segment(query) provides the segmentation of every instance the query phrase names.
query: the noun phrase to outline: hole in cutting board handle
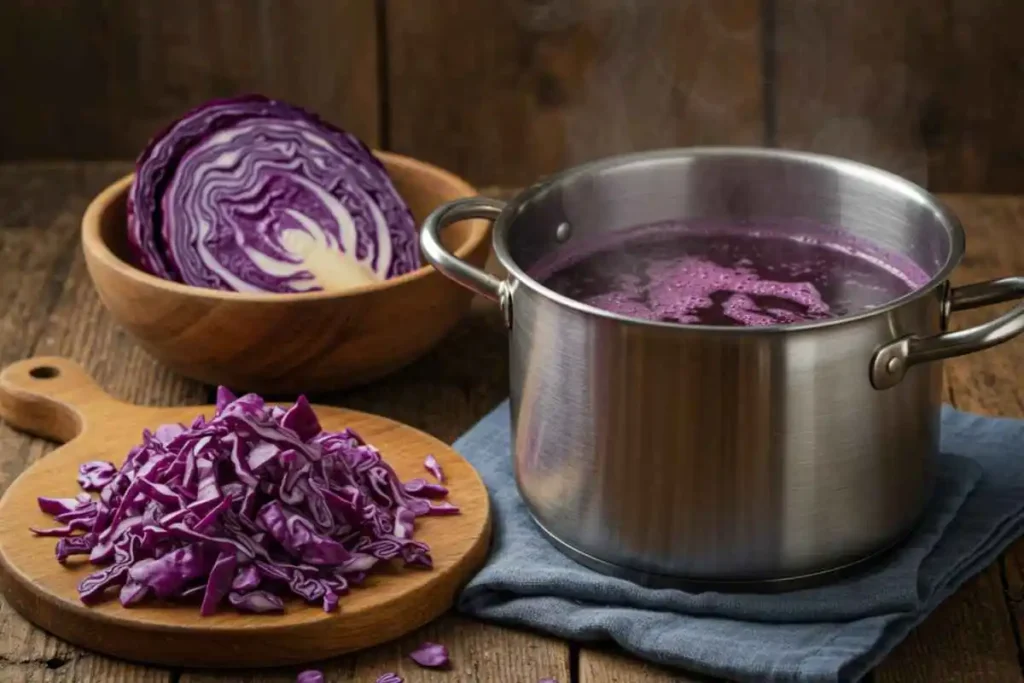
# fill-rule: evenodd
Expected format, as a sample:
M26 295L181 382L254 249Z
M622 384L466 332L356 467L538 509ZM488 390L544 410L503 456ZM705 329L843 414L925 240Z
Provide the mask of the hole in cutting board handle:
M56 378L60 375L60 371L58 368L51 366L40 366L32 368L29 372L29 375L34 378L43 380Z
M96 406L113 401L92 379L80 365L67 358L42 356L15 362L0 371L0 413L8 424L18 430L59 442L65 442L75 437L85 425L87 414L96 410Z

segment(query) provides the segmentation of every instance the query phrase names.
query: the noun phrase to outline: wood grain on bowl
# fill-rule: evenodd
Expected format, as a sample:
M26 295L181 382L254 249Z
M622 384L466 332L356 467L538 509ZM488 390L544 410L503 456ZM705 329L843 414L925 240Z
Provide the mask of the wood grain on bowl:
M133 176L127 176L110 185L93 200L83 217L82 242L88 270L101 300L119 324L129 331L148 352L175 371L199 381L272 394L336 390L372 381L413 361L435 346L465 314L473 296L428 266L389 280L338 292L325 291L299 294L252 294L218 291L188 286L151 276L132 264L126 237L125 199ZM437 167L399 155L376 152L419 223L440 203L477 194L468 183ZM453 224L444 234L445 245L463 259L479 267L486 263L490 225L479 219Z
M100 389L78 364L60 357L42 357L17 362L0 372L0 416L14 429L68 443L24 471L0 498L0 578L5 600L31 622L76 645L124 659L170 665L250 667L279 665L317 660L392 640L436 618L449 609L458 591L485 559L490 533L490 511L487 490L472 466L443 442L401 423L366 413L322 406L314 407L324 428L335 431L350 427L378 449L403 481L428 476L423 467L425 455L434 454L445 470L450 500L462 509L459 515L417 519L415 539L428 543L435 566L430 570L389 567L372 571L364 584L342 597L337 611L329 614L296 600L287 601L285 614L240 615L225 603L215 615L201 618L198 605L144 603L124 609L115 597L88 608L78 598L77 583L98 568L76 557L61 566L54 557L54 538L35 537L28 529L53 526L53 520L37 508L36 496L73 497L79 490L76 481L78 464L97 459L121 464L130 448L139 442L143 429L174 422L189 423L199 414L212 417L214 406L141 407L116 400Z

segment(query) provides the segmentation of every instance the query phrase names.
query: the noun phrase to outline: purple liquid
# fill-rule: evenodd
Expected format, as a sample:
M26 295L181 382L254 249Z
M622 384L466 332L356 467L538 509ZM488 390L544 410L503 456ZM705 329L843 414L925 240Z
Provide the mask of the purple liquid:
M572 254L532 269L530 274L557 293L604 310L639 319L674 323L732 326L760 326L816 321L853 314L886 304L920 287L930 278L908 259L862 244L852 245L848 239L827 241L820 238L760 231L698 231L679 225L645 226L591 249L574 248Z

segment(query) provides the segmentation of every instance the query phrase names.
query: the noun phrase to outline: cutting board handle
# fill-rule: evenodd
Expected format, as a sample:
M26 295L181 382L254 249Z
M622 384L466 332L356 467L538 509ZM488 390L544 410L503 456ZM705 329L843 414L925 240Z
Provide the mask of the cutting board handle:
M36 357L13 363L0 372L0 417L15 429L40 437L59 442L69 442L84 429L90 406L114 400L101 389L81 366L69 359L57 357Z

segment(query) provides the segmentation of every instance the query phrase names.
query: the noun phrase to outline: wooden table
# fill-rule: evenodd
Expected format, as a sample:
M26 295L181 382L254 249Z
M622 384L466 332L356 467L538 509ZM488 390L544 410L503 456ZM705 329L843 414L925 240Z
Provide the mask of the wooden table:
M0 166L0 365L37 354L67 355L81 361L107 390L123 399L145 404L208 403L211 389L170 373L147 356L106 314L90 285L78 244L79 219L87 202L98 190L129 169L124 163L50 163ZM580 647L539 635L447 616L402 640L322 664L329 681L374 681L382 671L400 671L410 683L431 682L531 683L545 677L584 683L622 683L700 679L642 664L607 647ZM971 581L910 636L873 675L874 681L938 683L967 680L994 683L1023 680L1020 632L1024 591L1024 543L1018 543L999 561ZM472 314L436 351L407 369L372 386L329 397L328 401L389 416L451 441L507 395L506 339L496 309L477 301ZM76 649L33 627L0 602L0 681L139 682L292 681L298 669L251 672L216 672L151 668L114 660ZM1013 246L1024 231L1024 196L947 196L947 201L967 225L968 253L954 280L961 283L1024 272L1024 246ZM946 364L948 400L964 410L1024 418L1024 388L1017 380L1017 369L1024 367L1023 340ZM0 488L6 487L26 465L43 456L54 446L0 426ZM441 674L417 669L403 655L425 639L448 644L455 669ZM976 323L994 313L991 309L957 314L956 324Z

